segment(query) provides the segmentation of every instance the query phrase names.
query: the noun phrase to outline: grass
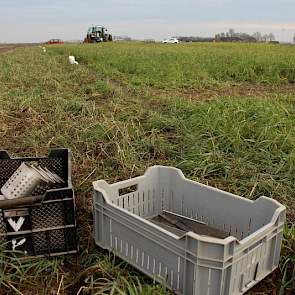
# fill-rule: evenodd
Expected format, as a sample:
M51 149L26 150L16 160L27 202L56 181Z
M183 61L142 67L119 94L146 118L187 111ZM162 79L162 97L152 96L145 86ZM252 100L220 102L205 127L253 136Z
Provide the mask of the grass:
M269 85L276 85L295 82L295 62L293 46L283 46L259 44L207 44L207 43L171 45L165 44L124 43L119 45L115 43L111 44L102 44L99 48L89 45L85 51L85 45L54 48L56 52L75 55L80 61L94 69L99 75L106 76L125 85L129 84L135 87L154 87L166 89L184 87L223 87L229 85L246 82L251 83L265 83Z
M37 289L39 294L147 294L167 294L165 287L157 285L120 260L97 248L92 241L91 182L97 179L105 179L111 182L142 174L146 168L154 164L172 165L181 168L189 178L253 199L263 195L275 198L287 206L288 223L285 228L282 255L279 269L248 293L251 294L293 294L295 275L295 213L294 209L295 109L294 87L290 76L292 71L287 71L287 79L282 73L294 65L294 47L266 45L222 44L184 44L179 46L156 44L112 44L99 46L79 45L48 47L45 55L39 47L20 48L0 56L0 122L1 148L20 155L29 151L35 154L46 153L49 147L61 146L71 148L74 157L73 174L77 200L77 213L81 251L79 255L49 260L43 259L20 261L2 250L0 257L0 294L33 294ZM205 99L188 99L184 92L204 88L219 91L222 87L226 91ZM242 87L252 84L254 89L251 95L231 95L230 88L235 86ZM74 54L81 64L76 67L69 65L67 59L69 53ZM254 92L262 86L273 89L268 93ZM289 91L280 91L287 86Z

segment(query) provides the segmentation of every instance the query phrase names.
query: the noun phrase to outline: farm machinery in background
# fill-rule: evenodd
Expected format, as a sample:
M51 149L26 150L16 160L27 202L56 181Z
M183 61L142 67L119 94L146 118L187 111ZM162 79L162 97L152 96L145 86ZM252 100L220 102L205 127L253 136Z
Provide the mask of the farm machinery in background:
M87 35L84 40L84 43L94 43L105 42L109 42L113 40L112 35L108 33L108 31L105 27L101 26L92 26L88 28Z

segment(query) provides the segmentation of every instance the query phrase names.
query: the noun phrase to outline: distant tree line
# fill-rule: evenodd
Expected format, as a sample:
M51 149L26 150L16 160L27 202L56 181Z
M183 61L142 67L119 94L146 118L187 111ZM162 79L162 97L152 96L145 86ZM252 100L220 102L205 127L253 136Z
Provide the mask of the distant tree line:
M179 41L186 42L275 42L275 37L273 33L265 34L261 34L260 32L256 32L252 35L247 33L235 32L235 30L233 29L229 29L228 32L223 32L219 34L216 34L214 38L209 37L187 36L180 36L176 37ZM295 34L294 36L294 44L295 42Z
M273 33L266 34L262 34L259 32L255 32L255 33L251 35L246 33L235 32L235 30L231 28L227 31L229 32L225 32L218 34L215 35L215 41L228 42L273 42L275 41L275 37Z

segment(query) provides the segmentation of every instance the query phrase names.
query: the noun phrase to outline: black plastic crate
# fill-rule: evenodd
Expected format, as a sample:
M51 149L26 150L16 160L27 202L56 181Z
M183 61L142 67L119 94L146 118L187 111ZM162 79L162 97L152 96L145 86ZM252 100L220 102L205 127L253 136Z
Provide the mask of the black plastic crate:
M77 235L75 215L75 201L71 178L71 155L68 149L53 149L47 157L10 158L6 151L0 151L0 188L4 184L21 164L23 162L36 162L42 167L47 168L59 175L65 182L52 187L45 186L40 186L35 189L31 196L43 196L41 203L25 204L15 207L4 208L0 209L0 241L5 242L7 249L11 250L31 256L52 256L64 254L74 253L78 251ZM17 223L20 219L21 225L20 230L15 230L10 223Z

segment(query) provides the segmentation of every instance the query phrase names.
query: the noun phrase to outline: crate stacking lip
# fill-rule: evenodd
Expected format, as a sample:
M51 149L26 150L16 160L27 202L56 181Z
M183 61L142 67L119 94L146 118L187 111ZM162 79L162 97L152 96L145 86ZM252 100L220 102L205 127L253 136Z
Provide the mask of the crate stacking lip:
M172 167L155 166L148 169L143 176L112 184L101 180L93 182L94 235L96 244L106 249L112 250L117 255L153 279L164 284L178 294L191 295L228 295L243 294L269 274L278 266L285 218L285 207L273 199L262 197L254 201L244 198L186 179L180 170ZM151 220L163 212L169 212L193 220L198 220L217 230L228 233L228 237L220 238L198 234L191 231L179 235L165 227L157 225Z
M75 199L71 179L71 152L67 149L52 149L48 157L34 157L12 158L4 151L0 151L0 187L4 185L11 176L24 164L29 165L33 164L38 166L41 172L49 170L56 174L55 177L60 177L60 181L49 183L45 182L38 184L29 196L34 196L41 197L41 202L33 203L23 203L15 207L11 206L9 208L1 207L1 200L0 203L0 243L4 244L6 249L21 255L32 256L54 256L64 254L76 253L78 250L75 214ZM6 199L2 195L0 200Z

